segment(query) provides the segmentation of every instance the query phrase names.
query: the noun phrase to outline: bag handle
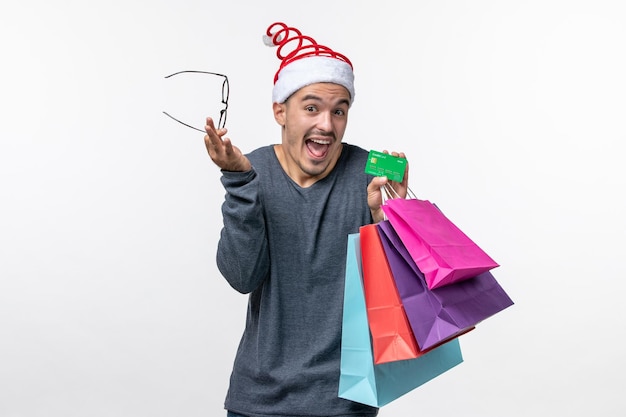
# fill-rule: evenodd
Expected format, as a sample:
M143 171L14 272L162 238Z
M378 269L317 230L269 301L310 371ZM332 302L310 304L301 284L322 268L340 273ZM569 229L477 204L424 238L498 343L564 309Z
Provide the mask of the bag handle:
M393 187L389 183L385 183L381 188L381 205L385 205L387 200L398 198L402 198ZM407 197L410 199L417 199L416 195L413 192L408 186L407 189ZM383 220L388 220L387 216L383 211Z
M388 182L382 186L381 185L382 204L385 204L386 200L397 198L402 198L393 187ZM412 199L417 199L416 195L413 192L408 186L407 189L407 198Z

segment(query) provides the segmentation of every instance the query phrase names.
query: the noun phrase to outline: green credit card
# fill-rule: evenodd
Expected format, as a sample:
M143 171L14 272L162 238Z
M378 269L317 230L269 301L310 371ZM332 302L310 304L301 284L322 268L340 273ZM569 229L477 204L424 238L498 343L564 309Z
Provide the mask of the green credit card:
M365 173L376 176L386 176L390 181L402 182L407 164L406 158L396 157L390 154L387 154L372 150L369 153L365 169Z

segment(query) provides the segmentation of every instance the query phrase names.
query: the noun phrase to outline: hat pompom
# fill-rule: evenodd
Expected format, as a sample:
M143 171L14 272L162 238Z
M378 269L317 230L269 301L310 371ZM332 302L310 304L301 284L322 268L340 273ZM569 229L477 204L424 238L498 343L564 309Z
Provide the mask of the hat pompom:
M274 47L278 46L273 42L273 37L272 37L265 34L263 36L263 42L266 46L270 47Z

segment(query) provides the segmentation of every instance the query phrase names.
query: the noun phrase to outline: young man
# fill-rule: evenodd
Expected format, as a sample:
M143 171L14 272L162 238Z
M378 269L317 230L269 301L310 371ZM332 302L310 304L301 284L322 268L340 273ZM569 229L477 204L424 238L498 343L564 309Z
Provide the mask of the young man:
M227 193L222 209L224 223L217 251L217 263L220 271L234 289L249 296L246 326L237 352L225 404L229 416L271 417L316 416L376 416L377 408L339 398L340 350L347 234L359 232L359 226L383 220L381 188L388 180L384 177L373 177L364 173L368 151L342 141L354 95L354 78L352 65L347 58L282 23L274 23L267 30L265 41L278 47L277 56L281 61L273 89L273 111L276 122L281 126L281 142L243 154L226 136L226 129L216 129L212 119L207 117L205 142L210 157L222 171L221 181ZM400 196L406 196L408 172L401 183L391 183Z

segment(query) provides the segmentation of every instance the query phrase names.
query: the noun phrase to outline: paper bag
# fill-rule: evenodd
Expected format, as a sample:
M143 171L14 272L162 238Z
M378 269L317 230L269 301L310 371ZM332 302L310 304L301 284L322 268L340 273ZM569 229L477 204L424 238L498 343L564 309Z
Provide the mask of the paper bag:
M377 228L376 224L370 224L360 227L360 238L363 274L363 283L370 330L372 337L374 360L376 364L387 362L416 358L420 353L408 320L388 263Z
M425 277L428 288L432 289L473 277L500 266L441 212L437 207L427 200L395 198L386 201L382 206L384 213L404 244L413 259Z
M514 303L489 271L482 273L475 277L430 290L427 286L425 279L389 222L385 220L377 225L386 255L407 316L420 350L427 350L451 338L457 337L473 329L477 324L510 306Z
M454 339L414 359L385 363L375 366L373 355L362 280L359 234L348 235L345 277L345 285L343 310L340 376L338 397L380 408L442 374L463 362L459 340Z

